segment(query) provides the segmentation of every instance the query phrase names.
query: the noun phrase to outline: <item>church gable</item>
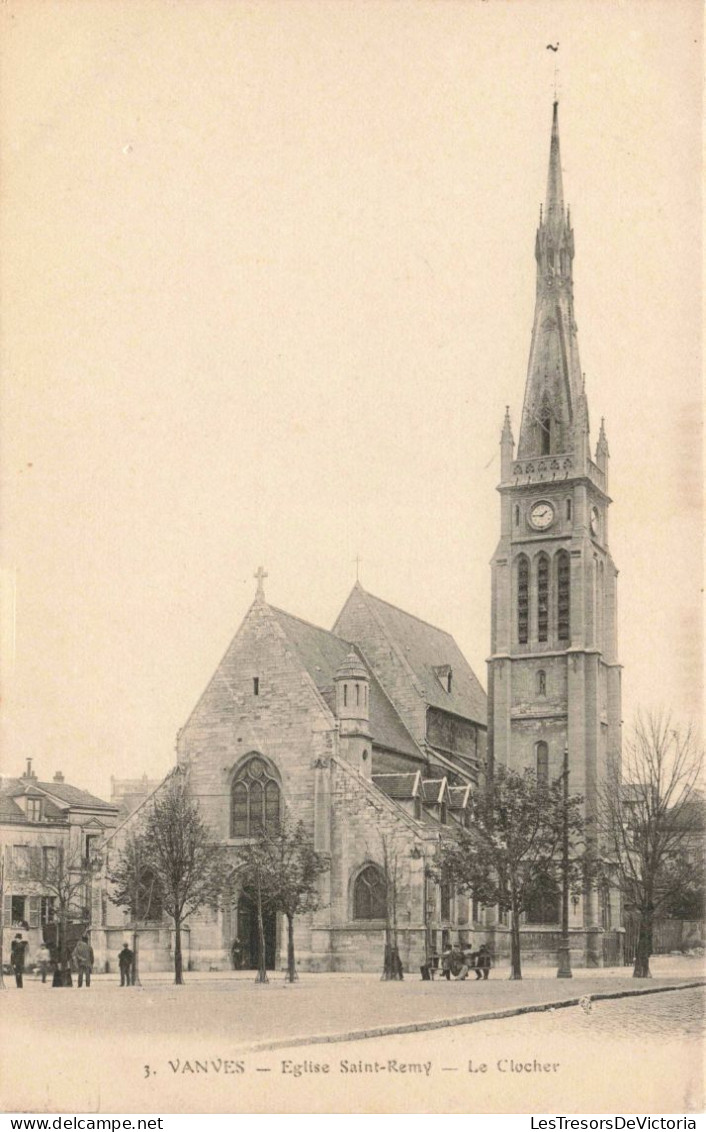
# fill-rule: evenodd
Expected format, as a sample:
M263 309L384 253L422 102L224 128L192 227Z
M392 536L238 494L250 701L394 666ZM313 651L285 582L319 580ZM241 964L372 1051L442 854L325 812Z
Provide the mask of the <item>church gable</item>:
M222 839L230 840L233 826L233 791L240 772L254 756L261 758L269 776L280 785L285 800L297 797L295 818L313 826L313 763L332 754L335 734L334 718L302 664L299 655L283 631L276 614L265 602L255 601L178 739L179 764L189 765L190 787L200 802L205 818Z

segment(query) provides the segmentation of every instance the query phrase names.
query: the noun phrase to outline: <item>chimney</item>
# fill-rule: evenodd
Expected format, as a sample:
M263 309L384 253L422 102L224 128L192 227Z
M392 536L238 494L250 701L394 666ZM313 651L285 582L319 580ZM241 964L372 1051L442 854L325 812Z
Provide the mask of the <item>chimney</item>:
M57 783L62 783L65 781L63 773L60 771L56 771L53 777L53 781Z
M27 764L25 772L20 776L24 780L30 779L28 780L36 779L36 774L32 770L32 758L28 756L27 760Z

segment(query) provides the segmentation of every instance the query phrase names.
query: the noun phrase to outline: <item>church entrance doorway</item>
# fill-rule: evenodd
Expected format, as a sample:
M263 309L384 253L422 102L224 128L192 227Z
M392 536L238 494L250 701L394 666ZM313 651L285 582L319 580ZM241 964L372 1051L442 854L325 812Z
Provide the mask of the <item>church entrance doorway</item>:
M256 970L258 966L258 934L257 911L255 903L243 894L239 899L237 912L238 924L238 935L243 948L242 968ZM267 969L271 970L275 968L276 946L276 913L263 911L263 920L265 943L265 964Z

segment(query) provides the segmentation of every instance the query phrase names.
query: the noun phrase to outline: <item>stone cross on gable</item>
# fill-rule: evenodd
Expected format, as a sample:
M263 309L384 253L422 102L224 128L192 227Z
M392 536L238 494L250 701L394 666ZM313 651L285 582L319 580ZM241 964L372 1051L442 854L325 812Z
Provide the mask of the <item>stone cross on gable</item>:
M268 573L264 570L262 566L259 566L258 569L253 576L257 581L256 597L264 600L265 596L264 591L264 579L268 577Z

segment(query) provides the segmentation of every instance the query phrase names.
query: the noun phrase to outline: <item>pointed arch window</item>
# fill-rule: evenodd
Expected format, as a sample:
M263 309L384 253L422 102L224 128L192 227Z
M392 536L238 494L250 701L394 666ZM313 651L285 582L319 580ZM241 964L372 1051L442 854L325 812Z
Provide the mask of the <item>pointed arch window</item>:
M541 669L537 671L536 684L536 694L540 696L546 696L546 671Z
M548 639L549 617L549 558L543 554L539 556L537 568L537 626L538 640L545 643Z
M382 920L386 918L387 888L384 874L377 865L368 865L361 872L355 880L353 896L353 919L358 920Z
M560 641L570 641L570 560L567 551L560 551L557 556L557 636Z
M540 455L548 455L551 451L551 412L548 406L544 406L542 410L539 422L540 442Z
M237 774L231 789L231 838L256 837L264 831L275 832L279 826L281 803L281 794L280 787L264 760L256 756L248 761Z
M529 924L557 924L560 919L560 896L558 888L553 878L547 875L540 875L536 879L533 891L529 899L526 919Z
M520 644L528 643L529 631L529 561L526 556L522 555L518 558L517 575L517 614L518 640Z

